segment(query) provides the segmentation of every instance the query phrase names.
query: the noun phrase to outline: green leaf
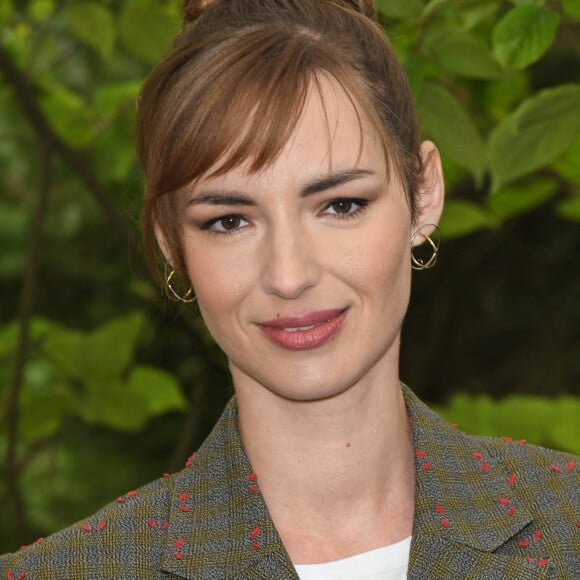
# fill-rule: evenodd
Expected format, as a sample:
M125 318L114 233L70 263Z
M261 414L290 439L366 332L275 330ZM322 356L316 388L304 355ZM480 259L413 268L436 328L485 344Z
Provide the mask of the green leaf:
M474 123L454 96L441 86L433 83L425 83L418 102L420 116L425 133L436 141L442 150L460 164L469 169L479 183L482 179L486 164L484 144Z
M524 71L510 71L497 80L485 84L482 88L482 94L484 98L485 108L496 122L504 118L519 104L530 94L530 79L528 74Z
M76 147L86 146L93 138L94 130L90 111L85 102L79 95L62 86L54 85L47 88L47 93L41 98L41 107L49 119L55 131L68 143Z
M495 78L501 73L501 69L494 59L485 42L467 31L454 27L434 27L424 38L424 47L434 60L449 70L465 77L486 79Z
M507 187L488 197L486 201L486 204L490 211L503 219L509 218L532 210L540 206L553 197L558 192L558 184L554 181L546 179L542 180L534 180L525 185Z
M0 358L12 357L18 343L20 331L20 320L14 320L0 328ZM42 318L36 317L31 320L29 328L29 342L32 344L40 340L48 334L54 327L52 323Z
M575 19L580 19L580 0L561 0L562 9L565 16Z
M127 316L119 317L101 327L92 333L85 334L66 329L61 329L52 333L46 340L44 350L47 356L63 374L66 378L83 383L87 381L109 381L119 380L130 363L132 359L133 350L143 322L143 316L138 313Z
M497 11L500 0L432 0L426 5L421 18L426 19L438 12L442 13L447 16L449 21L460 21L464 29L470 30L474 28L481 22L489 20Z
M157 64L169 49L175 36L179 29L180 22L178 17L164 8L162 4L155 0L129 0L125 5L120 15L119 28L120 36L127 48L138 57L151 64Z
M443 213L439 224L443 238L448 239L459 237L484 229L488 229L497 226L498 222L497 218L491 214L484 208L472 202L460 200L449 199L445 205Z
M498 61L507 67L516 68L523 68L538 60L550 47L556 36L561 18L559 14L549 9L540 6L530 5L522 5L514 8L496 25L493 35L493 50Z
M380 13L389 18L406 19L411 19L418 18L422 13L425 7L423 0L406 0L402 2L401 0L376 0L376 5Z
M499 6L501 0L480 0L475 2L472 0L467 0L465 3L469 5L461 12L461 18L462 24L465 29L470 30L477 28L482 28L487 31L489 24L495 22Z
M557 88L544 90L531 97L494 129L488 143L488 155L491 167L494 192L509 182L548 165L565 151L577 136L580 129L580 85L564 85Z
M556 213L565 219L577 222L580 222L580 194L578 194L562 201L556 206Z
M130 392L141 398L147 409L149 416L157 416L167 412L176 410L183 411L186 407L187 403L179 384L173 376L166 372L156 368L145 366L138 366L133 371L129 379L127 387Z
M96 90L95 97L95 107L100 117L113 117L123 105L136 103L141 89L142 81L126 81L128 82L117 83L110 85L102 86Z
M103 382L91 380L87 385L88 389L85 397L78 408L85 421L114 429L120 431L133 432L141 430L146 424L150 416L145 402L139 394L134 393L121 382L109 381Z
M79 2L69 6L67 11L70 27L73 34L77 39L94 49L104 58L110 57L114 50L115 36L115 25L113 16L108 8L96 2Z
M30 18L34 20L39 22L43 22L49 19L53 14L55 10L55 4L54 0L32 0L27 7L27 12Z
M466 393L456 393L451 398L445 407L434 407L434 410L449 421L457 424L460 429L469 429L469 433L474 434L496 435L497 424L494 419L495 403L488 395L470 395Z
M494 436L508 436L516 440L526 440L537 445L561 449L574 453L578 453L580 438L580 424L577 419L580 408L580 397L565 396L557 399L528 395L513 395L496 402L486 395L471 395L459 393L454 395L446 406L436 410L448 420L458 423L460 428L467 430L471 434Z
M50 390L33 393L25 386L24 392L21 399L19 427L19 434L22 440L30 443L53 435L58 432L73 407L74 398L67 385L60 383L51 386Z
M0 27L4 27L10 20L13 14L14 10L13 4L13 0L3 0L0 4Z
M564 179L573 182L580 183L580 134L573 141L569 148L565 151L563 155L556 160L551 167L552 167L557 174Z
M464 167L459 164L442 150L440 150L440 154L444 177L446 190L450 192L461 183L466 181L469 177L469 172Z
M556 400L557 410L557 419L550 427L550 434L554 448L566 450L580 456L580 425L578 418L580 415L580 398L568 395L560 397Z

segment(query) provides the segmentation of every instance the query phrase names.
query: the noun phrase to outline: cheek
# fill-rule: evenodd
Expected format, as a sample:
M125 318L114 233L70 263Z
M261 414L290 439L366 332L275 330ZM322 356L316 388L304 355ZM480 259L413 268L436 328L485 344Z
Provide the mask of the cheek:
M397 232L393 235L382 234L359 239L344 249L343 258L343 271L352 283L370 292L375 291L383 292L387 295L400 288L403 293L407 293L410 282L411 269L410 248L404 233Z
M227 252L213 252L199 248L195 248L196 252L191 250L186 253L186 266L191 282L196 294L201 313L212 335L218 332L220 327L229 327L231 317L255 284L255 274L249 261Z

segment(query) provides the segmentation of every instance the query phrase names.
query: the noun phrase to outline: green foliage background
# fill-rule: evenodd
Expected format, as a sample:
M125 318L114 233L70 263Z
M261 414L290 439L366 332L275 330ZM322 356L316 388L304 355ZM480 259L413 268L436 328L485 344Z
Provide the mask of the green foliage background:
M179 27L181 0L2 0L0 11L0 497L0 554L70 523L130 489L177 468L206 435L231 391L223 359L194 310L168 305L146 272L137 240L142 181L133 152L134 107L143 78L166 50ZM402 377L465 431L512 437L580 453L580 269L577 264L580 240L580 0L379 0L377 4L387 31L410 77L425 135L439 144L444 160L449 200L442 220L442 258L436 271L417 274L403 337Z

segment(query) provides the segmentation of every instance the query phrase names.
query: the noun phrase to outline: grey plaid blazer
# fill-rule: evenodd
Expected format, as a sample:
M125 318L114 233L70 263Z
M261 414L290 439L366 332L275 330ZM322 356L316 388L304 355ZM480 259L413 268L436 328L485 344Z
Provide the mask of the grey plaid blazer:
M298 578L260 495L258 477L253 473L237 431L237 407L233 398L207 440L182 472L161 479L125 495L92 516L32 546L0 558L0 578L35 580L143 580L168 578L280 580ZM468 436L433 413L403 386L414 437L416 456L416 507L408 579L580 579L580 466L572 456L513 441Z

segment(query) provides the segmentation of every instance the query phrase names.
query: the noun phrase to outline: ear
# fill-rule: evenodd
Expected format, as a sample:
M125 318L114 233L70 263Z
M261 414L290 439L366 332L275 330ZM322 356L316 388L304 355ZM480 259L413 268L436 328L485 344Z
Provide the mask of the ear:
M423 176L417 198L417 216L414 225L415 229L428 224L438 224L443 209L445 188L440 156L437 148L433 142L429 141L425 141L421 144L420 153L423 165ZM424 243L425 239L422 235L417 237L413 242L413 246L417 246ZM432 232L434 228L424 227L421 231L422 234L428 235Z

